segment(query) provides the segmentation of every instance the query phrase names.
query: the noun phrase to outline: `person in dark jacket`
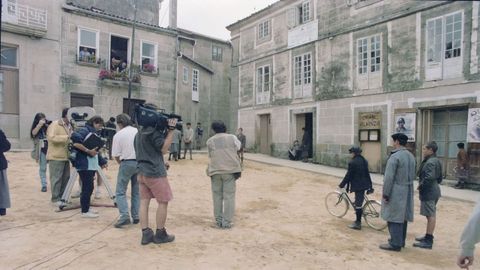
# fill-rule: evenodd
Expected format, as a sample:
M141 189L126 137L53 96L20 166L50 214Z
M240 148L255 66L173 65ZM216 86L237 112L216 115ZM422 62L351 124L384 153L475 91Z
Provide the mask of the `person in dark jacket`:
M94 116L86 122L85 126L72 134L71 138L73 145L78 151L73 165L78 172L82 184L81 187L81 194L80 198L82 217L89 218L95 218L99 215L90 210L90 198L92 194L94 186L94 177L98 169L107 167L107 161L102 156L98 154L99 148L89 149L82 144L90 133L97 134L102 128L104 124L104 120L99 116Z
M356 146L354 146L349 149L349 152L352 156L352 158L348 165L348 169L346 174L343 180L339 185L340 189L346 187L347 192L355 192L355 207L356 219L354 223L348 226L349 228L357 230L361 230L362 208L366 190L369 194L373 192L372 183L370 175L368 168L368 163L366 159L361 155L362 149Z
M6 215L6 208L10 208L11 204L10 199L9 189L7 175L7 170L8 164L6 159L3 153L10 150L11 144L7 139L3 131L0 128L0 216Z
M108 120L105 124L104 133L104 137L106 137L107 141L107 146L109 159L112 160L112 145L113 137L116 133L116 130L115 117L110 117L109 122Z
M436 152L438 147L435 141L431 141L422 147L422 151L424 159L423 160L418 171L419 183L418 187L420 200L421 204L420 209L420 214L426 217L427 221L426 236L415 238L417 242L412 245L415 247L431 249L433 245L433 234L436 222L436 206L438 201L441 196L439 185L442 181L443 176L442 173L442 164L436 156Z
M136 135L134 142L134 146L137 160L138 178L140 193L140 223L142 231L141 245L145 245L151 243L160 244L174 241L175 236L167 233L165 226L167 215L168 203L174 198L171 189L167 176L168 163L164 162L164 157L171 145L175 128L178 119L172 118L168 120L168 131L164 132L154 127L141 127ZM149 219L148 211L150 202L152 198L156 199L158 205L156 213L156 224L157 228L155 234L149 226ZM157 106L153 104L148 103L144 106L153 110L157 110Z
M35 115L31 128L30 135L32 139L34 144L34 148L32 152L32 157L39 165L39 172L41 183L41 192L47 192L47 182L46 178L47 164L47 159L46 157L48 148L47 133L47 129L51 121L46 120L46 115L40 112Z

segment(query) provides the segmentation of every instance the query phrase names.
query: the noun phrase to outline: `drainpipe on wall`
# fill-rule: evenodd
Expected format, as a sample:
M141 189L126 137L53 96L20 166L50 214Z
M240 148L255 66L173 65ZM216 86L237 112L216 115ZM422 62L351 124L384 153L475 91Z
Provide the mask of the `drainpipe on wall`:
M175 59L176 62L174 68L174 75L175 73L174 80L174 93L173 112L176 114L178 114L177 102L178 96L178 82L177 84L178 73L179 57L183 56L180 50L180 43L178 33L177 33L175 50L176 54Z

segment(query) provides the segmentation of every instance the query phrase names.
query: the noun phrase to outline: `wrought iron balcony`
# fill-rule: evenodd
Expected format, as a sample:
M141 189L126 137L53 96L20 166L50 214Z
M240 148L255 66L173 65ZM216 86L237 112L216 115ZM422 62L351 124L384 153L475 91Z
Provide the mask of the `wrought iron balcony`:
M18 4L16 0L7 0L2 7L2 30L30 36L38 37L42 37L46 34L47 30L47 10L43 9L34 8L27 5Z

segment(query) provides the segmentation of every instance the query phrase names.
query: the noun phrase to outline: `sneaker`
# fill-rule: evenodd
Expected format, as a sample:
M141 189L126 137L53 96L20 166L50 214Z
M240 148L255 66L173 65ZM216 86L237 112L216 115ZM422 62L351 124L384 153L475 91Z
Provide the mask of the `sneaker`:
M153 239L153 242L157 244L166 243L174 241L175 237L176 236L167 234L165 227L162 229L157 229L156 233Z
M47 192L47 186L46 188L45 186L41 188L41 192Z
M95 191L94 199L100 199L101 197L101 193L97 188L97 191Z
M115 228L121 228L126 225L131 224L131 223L130 219L119 219L114 225Z
M417 237L415 237L415 241L421 242L425 241L425 235Z
M82 191L78 190L73 194L72 195L71 197L74 198L79 198L81 196L81 192Z
M133 224L137 224L141 221L137 218L134 218L133 220Z
M90 212L83 213L80 215L84 218L98 218L99 216L98 214L91 212L93 211L88 211Z
M424 240L424 241L413 243L413 247L415 247L427 249L432 249L433 243L433 241Z
M153 231L149 228L144 229L146 230L142 230L142 236L141 243L142 245L146 245L154 241L154 235Z

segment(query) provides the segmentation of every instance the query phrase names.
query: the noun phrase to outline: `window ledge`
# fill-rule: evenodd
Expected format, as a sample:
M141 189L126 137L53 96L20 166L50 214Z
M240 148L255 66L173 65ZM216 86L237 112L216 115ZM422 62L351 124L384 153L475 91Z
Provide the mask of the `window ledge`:
M82 66L91 67L98 68L100 65L96 63L92 63L79 61L77 59L76 64Z
M128 88L129 84L129 82L125 80L104 79L103 79L98 79L97 81L100 85L107 86L113 86L117 87ZM139 83L132 82L131 84L133 89L137 89L140 88L141 84Z
M153 77L158 77L159 75L159 73L157 72L153 73L141 71L138 73L142 75L142 76Z

